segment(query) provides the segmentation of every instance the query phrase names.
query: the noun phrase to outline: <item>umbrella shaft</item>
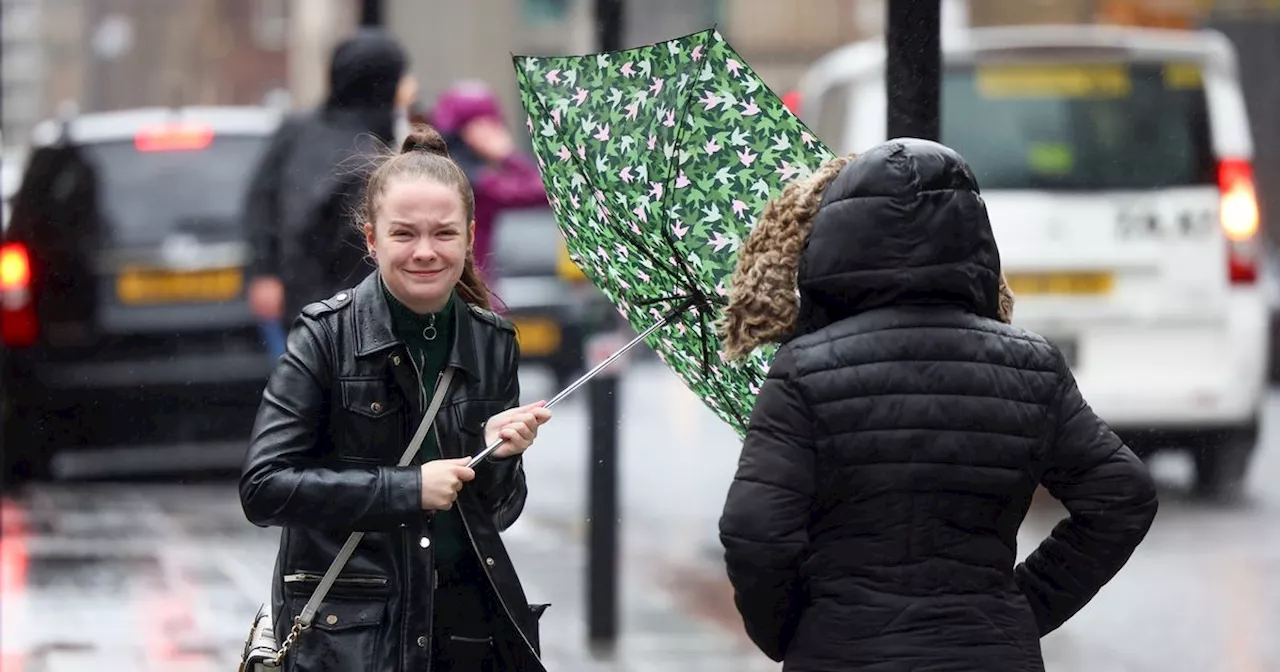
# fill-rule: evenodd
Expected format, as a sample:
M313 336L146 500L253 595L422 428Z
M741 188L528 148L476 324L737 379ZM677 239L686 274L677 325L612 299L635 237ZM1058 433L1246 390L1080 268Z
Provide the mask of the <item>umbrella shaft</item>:
M685 304L676 311L665 316L647 328L620 349L598 364L556 395L546 405L547 409L552 407L575 391L649 336L664 325L674 316L685 310L689 305ZM474 468L497 449L506 440L499 438L488 445L478 454L473 457L467 466Z

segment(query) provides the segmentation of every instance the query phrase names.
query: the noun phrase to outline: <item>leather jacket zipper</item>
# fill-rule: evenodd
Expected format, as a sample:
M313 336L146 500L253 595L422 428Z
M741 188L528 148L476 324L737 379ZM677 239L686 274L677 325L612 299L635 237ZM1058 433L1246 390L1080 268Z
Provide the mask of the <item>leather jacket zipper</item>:
M434 646L431 640L435 638L434 627L434 618L436 594L435 594L438 583L438 577L435 568L435 556L433 551L431 557L431 561L428 565L430 579L428 579L430 600L430 606L426 611L426 626L425 630L428 641L426 648L426 669L432 669L433 663ZM409 358L412 364L417 378L419 394L420 406L424 416L427 409L427 397L423 384L423 373L410 353ZM403 543L405 551L405 568L410 567L412 562L407 532L403 539ZM425 512L428 528L427 532L430 533L430 522L433 518L435 512ZM438 387L443 377L443 372L437 375L436 387ZM431 430L435 433L435 422L433 418ZM436 434L437 447L439 445L438 434Z
M462 522L470 544L476 557L480 561L480 565L498 601L502 606L503 610L519 635L525 647L542 669L547 668L518 624L497 585L490 572L487 560L480 552L473 535L464 509L460 500L455 504ZM440 445L437 428L433 424L432 429L438 446Z
M427 406L427 397L423 385L424 379L423 374L416 360L406 346L406 352L409 358L417 379L417 386L420 410L425 414ZM437 384L438 386L440 376L437 377Z
M389 583L389 579L377 577L339 577L334 582L334 586L386 587ZM319 583L324 575L303 572L284 575L283 580L286 584L299 583Z

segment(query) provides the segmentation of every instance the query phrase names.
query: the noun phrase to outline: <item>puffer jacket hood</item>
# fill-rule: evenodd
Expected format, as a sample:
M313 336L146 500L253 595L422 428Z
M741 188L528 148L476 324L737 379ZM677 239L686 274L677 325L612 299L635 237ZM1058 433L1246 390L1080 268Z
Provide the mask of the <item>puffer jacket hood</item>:
M330 66L330 87L326 107L332 109L365 109L392 110L396 93L401 78L409 64L406 55L399 43L381 31L370 29L361 29L335 47Z
M798 334L808 333L867 310L894 305L957 305L986 318L1001 319L999 304L1001 262L987 212L972 170L954 150L934 142L916 139L895 139L873 148L845 166L825 190L798 266L797 279L801 297Z

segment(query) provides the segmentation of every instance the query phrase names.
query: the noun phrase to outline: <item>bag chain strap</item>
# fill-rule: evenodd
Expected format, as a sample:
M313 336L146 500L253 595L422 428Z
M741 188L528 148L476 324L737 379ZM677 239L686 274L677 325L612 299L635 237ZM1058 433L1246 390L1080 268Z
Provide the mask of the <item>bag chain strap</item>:
M302 632L309 629L310 625L303 625L300 617L295 617L292 627L275 656L273 662L278 667L283 666L283 662L286 654Z

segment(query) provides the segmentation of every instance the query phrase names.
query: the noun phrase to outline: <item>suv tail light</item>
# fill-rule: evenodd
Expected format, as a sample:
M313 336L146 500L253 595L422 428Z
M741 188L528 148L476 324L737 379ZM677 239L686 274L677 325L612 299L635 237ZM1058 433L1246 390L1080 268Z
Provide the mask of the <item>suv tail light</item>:
M139 152L189 151L205 149L211 144L214 138L213 128L205 124L177 122L150 126L137 132L135 136L135 147Z
M25 347L33 345L39 332L31 286L31 268L30 259L26 246L20 243L9 242L0 247L0 339L6 347Z
M1252 167L1249 161L1237 159L1225 159L1219 162L1218 173L1220 192L1220 224L1227 239L1229 276L1231 284L1252 284L1256 282L1258 273L1258 251L1256 237L1260 224L1260 216L1254 183Z

